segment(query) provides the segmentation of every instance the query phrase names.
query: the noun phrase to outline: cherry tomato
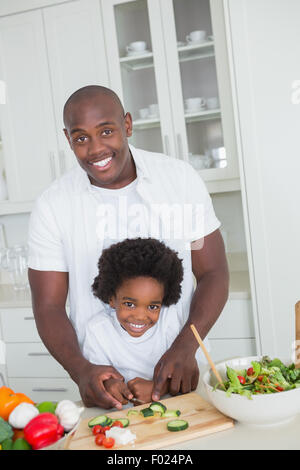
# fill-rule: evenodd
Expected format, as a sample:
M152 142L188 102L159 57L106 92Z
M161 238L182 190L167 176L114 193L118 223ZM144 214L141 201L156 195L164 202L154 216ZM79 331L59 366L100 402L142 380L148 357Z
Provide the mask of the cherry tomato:
M254 374L254 370L253 367L250 367L247 371L247 375L250 376Z
M102 426L100 425L95 425L94 427L93 425L92 431L94 435L98 434L102 432Z
M246 381L245 377L241 376L238 376L238 378L241 384L244 385Z
M260 376L257 377L257 378L261 383L263 379L263 376L260 375Z
M116 421L110 426L113 427L119 427L123 428L124 427L121 421Z
M103 441L105 440L105 436L101 433L100 433L96 435L95 440L96 445L100 445L99 446L103 445Z
M101 433L105 434L106 431L112 428L110 427L112 426L106 426L102 427Z
M276 389L280 392L284 391L284 388L283 388L279 386L277 386Z
M116 441L112 438L110 437L108 438L104 438L102 443L105 448L110 448L114 446L115 442Z

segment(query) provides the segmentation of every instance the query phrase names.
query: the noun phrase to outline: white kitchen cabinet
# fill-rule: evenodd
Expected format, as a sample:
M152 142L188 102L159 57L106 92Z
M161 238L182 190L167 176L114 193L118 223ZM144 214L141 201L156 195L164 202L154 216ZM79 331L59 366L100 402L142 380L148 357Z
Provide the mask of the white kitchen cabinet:
M42 10L45 29L53 101L54 106L58 145L58 154L61 174L76 164L76 157L70 148L63 131L63 108L66 101L73 92L86 85L96 85L109 86L109 81L106 63L106 55L102 24L102 17L99 0L78 0Z
M3 337L6 347L6 363L5 367L6 383L15 391L19 391L27 394L36 401L70 399L73 400L80 400L80 394L76 383L71 379L66 371L51 355L43 344L36 328L32 308L9 308L0 310L0 324Z
M6 82L7 94L7 104L0 107L1 117L0 126L3 143L6 175L8 185L9 203L32 201L57 178L77 163L74 155L69 147L63 131L63 106L70 94L80 87L91 84L109 86L102 28L102 20L99 0L76 0L61 5L0 18L0 78ZM8 203L2 203L4 213L9 212ZM15 205L17 211L20 205Z
M47 59L43 28L42 15L39 10L0 18L0 65L1 77L6 83L7 96L6 105L0 106L1 120L1 132L3 140L5 167L10 201L31 201L55 179L58 173L56 162L57 144Z
M227 49L222 2L218 0L191 0L187 1L181 0L102 0L102 4L106 42L110 44L110 54L109 67L111 86L122 97L126 110L133 114L134 122L134 133L132 138L134 145L150 150L163 152L191 162L199 171L204 180L208 182L217 181L226 181L223 189L237 189L237 182L239 175L231 96ZM219 103L211 109L187 110L183 104L186 99L200 96L206 98L216 98ZM206 40L197 44L178 43L192 30L205 30L207 34ZM148 46L140 53L127 50L128 45L135 41L144 41ZM158 103L158 114L143 116L142 110L154 103ZM221 187L214 186L218 191Z

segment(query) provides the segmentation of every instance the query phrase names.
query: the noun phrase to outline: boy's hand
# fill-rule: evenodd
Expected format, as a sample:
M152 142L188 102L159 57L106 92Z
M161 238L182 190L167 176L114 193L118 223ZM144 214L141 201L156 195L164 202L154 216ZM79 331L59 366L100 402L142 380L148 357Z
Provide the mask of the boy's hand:
M127 385L123 380L111 378L103 382L105 388L107 392L120 402L123 405L127 404L129 399L133 398L133 394L132 393L127 386Z
M136 377L128 382L127 385L130 390L134 396L136 398L146 403L151 402L151 397L153 386L153 381L147 380L142 378Z

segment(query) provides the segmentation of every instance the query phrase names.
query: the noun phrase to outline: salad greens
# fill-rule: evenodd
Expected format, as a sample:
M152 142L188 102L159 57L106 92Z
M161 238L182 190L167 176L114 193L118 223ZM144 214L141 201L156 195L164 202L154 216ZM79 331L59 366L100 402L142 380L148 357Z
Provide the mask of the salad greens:
M260 362L252 361L250 368L241 370L235 370L227 366L227 380L222 383L225 387L227 396L229 396L233 393L243 395L252 400L252 395L263 394L278 393L296 388L300 388L300 369L296 369L294 363L286 367L278 358L271 360L268 356L264 356ZM214 391L218 388L225 390L219 383L214 387Z

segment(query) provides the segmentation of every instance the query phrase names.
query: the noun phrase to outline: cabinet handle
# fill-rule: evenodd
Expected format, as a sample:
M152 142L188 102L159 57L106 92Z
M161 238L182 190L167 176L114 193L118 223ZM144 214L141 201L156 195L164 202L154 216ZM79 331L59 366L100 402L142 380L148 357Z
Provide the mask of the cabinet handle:
M3 374L0 372L0 384L1 386L5 386L6 384L6 382L5 382Z
M177 145L178 157L181 159L183 159L183 153L182 138L180 134L178 134L176 135L177 141Z
M51 179L54 180L56 179L55 160L54 162L54 152L49 152L50 167L51 175Z
M35 392L66 392L69 390L66 388L44 388L41 387L37 388L32 388L32 391Z
M61 150L62 151L59 151L60 170L61 174L61 175L65 173L66 169L66 161L65 152Z
M31 352L27 354L29 355L27 356L32 356L36 357L41 356L50 356L50 353L46 352Z
M165 149L165 153L170 156L170 152L169 137L170 136L166 135L164 137Z
M24 317L24 320L34 320L34 317L32 316L30 317Z

